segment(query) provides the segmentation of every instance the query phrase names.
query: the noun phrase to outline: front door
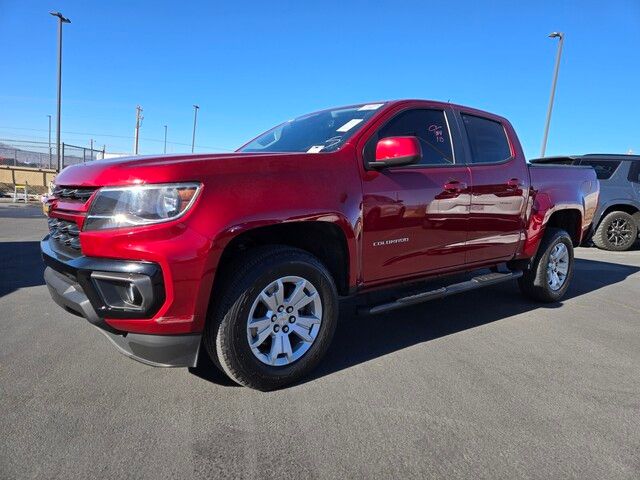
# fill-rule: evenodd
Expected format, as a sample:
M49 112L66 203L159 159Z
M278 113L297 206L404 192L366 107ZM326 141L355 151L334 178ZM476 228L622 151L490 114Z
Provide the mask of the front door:
M365 283L376 283L459 267L465 263L465 246L471 187L470 173L466 165L457 163L453 152L450 125L454 121L450 110L421 108L402 111L385 124L369 139L365 148L365 157L374 155L375 145L379 139L395 136L414 136L419 139L422 149L422 160L417 164L366 172L363 184L364 196L363 215L363 275Z

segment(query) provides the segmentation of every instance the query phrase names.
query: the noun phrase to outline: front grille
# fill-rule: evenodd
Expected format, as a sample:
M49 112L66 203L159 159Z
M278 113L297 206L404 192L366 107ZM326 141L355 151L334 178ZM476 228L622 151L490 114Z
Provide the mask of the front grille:
M96 189L92 187L57 187L53 193L54 197L62 199L74 199L78 200L87 201Z
M48 224L50 237L60 245L69 247L75 250L80 250L80 246L79 235L80 231L78 225L74 222L63 220L56 218L48 218Z

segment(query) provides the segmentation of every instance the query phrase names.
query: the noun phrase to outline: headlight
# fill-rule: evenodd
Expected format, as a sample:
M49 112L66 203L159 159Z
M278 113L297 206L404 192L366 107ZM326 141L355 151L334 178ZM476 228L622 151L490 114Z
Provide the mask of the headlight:
M146 225L164 222L176 219L185 214L194 202L201 187L200 183L178 183L176 184L157 184L128 187L106 187L99 190L92 202L83 227L84 231Z

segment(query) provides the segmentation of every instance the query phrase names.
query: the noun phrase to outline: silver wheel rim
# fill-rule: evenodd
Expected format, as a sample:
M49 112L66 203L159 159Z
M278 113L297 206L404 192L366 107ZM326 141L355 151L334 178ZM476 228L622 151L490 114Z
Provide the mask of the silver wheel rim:
M628 243L632 240L632 228L628 221L624 219L617 218L610 224L607 230L607 238L610 243L618 247L624 245Z
M565 284L569 268L569 252L567 246L563 243L558 243L553 248L549 256L547 271L547 279L549 286L553 291L557 291Z
M286 276L273 281L262 290L252 304L247 321L247 339L252 352L262 363L272 366L286 366L298 360L310 349L317 337L322 322L322 302L318 291L310 281L297 276Z

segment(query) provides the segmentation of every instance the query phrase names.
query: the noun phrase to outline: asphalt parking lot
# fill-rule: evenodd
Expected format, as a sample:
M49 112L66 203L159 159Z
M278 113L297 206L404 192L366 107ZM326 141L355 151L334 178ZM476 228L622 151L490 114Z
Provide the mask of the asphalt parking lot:
M639 478L640 466L640 249L617 254L584 247L577 250L576 274L567 298L561 304L541 306L523 299L515 284L501 285L375 317L356 317L347 303L332 348L321 366L306 382L277 392L262 393L235 386L209 367L196 370L151 368L120 355L99 332L82 319L66 313L52 302L43 283L38 241L46 232L46 222L37 208L0 205L0 478L284 478L291 475L302 478Z

